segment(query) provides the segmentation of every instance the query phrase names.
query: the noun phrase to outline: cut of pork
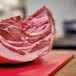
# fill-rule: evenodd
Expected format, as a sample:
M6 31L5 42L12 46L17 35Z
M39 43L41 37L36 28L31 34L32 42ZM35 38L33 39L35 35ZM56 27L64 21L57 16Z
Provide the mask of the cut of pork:
M12 17L8 19L2 20L0 20L0 49L1 47L0 52L0 63L19 63L31 61L42 56L43 55L47 54L51 49L52 47L53 41L55 37L56 31L55 26L55 22L53 18L52 14L49 9L44 6L32 15L27 18L23 21L21 23L21 18L20 16Z

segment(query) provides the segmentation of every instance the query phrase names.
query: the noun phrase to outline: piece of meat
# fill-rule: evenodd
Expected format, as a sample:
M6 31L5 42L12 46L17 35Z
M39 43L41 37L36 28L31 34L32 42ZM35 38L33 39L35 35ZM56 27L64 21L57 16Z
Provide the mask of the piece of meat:
M21 21L21 17L20 16L12 17L8 19L2 20L0 20L0 49L1 47L0 52L0 63L19 63L31 61L42 56L43 55L47 54L51 49L52 47L53 41L55 37L56 31L55 26L55 22L53 18L52 14L50 10L44 6L32 15L27 18L23 21Z

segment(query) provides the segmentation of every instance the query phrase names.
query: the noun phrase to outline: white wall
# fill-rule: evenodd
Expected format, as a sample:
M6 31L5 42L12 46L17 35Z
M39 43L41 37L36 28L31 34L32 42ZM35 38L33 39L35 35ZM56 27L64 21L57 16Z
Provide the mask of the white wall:
M27 0L27 15L29 15L31 14L34 12L38 9L41 8L43 5L45 5L52 10L53 13L53 16L54 16L56 23L56 28L57 28L57 37L62 37L63 36L63 27L62 27L62 22L66 17L69 17L69 15L72 13L74 14L74 12L76 13L76 10L75 9L76 9L75 3L76 4L75 2L75 0ZM75 18L76 18L76 15L75 15ZM74 8L74 10L73 9ZM72 11L71 10L72 10ZM74 10L75 10L75 11ZM74 12L73 11L74 11Z

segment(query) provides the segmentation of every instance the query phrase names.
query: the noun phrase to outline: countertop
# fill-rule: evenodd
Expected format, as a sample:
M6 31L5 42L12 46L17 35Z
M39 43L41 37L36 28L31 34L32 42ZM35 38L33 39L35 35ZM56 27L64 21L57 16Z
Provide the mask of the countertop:
M49 53L54 54L64 54L73 53L75 56L75 57L66 64L52 76L76 76L76 54L76 50L53 50Z

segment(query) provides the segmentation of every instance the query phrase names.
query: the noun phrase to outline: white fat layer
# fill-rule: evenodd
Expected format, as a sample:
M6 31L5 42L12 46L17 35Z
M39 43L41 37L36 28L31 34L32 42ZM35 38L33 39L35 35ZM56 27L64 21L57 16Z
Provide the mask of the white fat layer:
M47 50L50 48L48 47L52 47L52 45L53 37L52 39L51 34L50 34L47 36L43 39L42 38L42 42L43 40L47 40L51 37L51 41L49 45L39 50L37 50L34 52L30 54L28 51L24 50L21 51L25 52L26 55L21 55L15 52L10 50L5 47L0 43L0 56L1 56L8 59L12 60L21 61L26 61L24 60L29 61L30 61L36 58ZM39 44L39 41L34 44L31 46L34 47L38 42Z
M31 54L30 53L26 53L26 55L20 55L12 51L11 51L3 46L3 45L0 44L1 48L0 49L0 56L4 57L11 60L22 61L26 61L24 60L29 61L35 59L38 55L43 53L43 52L49 48L49 46L46 46L46 47L39 50L35 50L37 51ZM1 51L2 51L2 52L1 53ZM6 51L6 52L5 53L5 51Z
M38 54L36 55L40 54L40 55L46 51L46 50L49 51L48 49L50 48L51 51L53 41L53 37L52 36L50 44L45 47L41 49L37 50L31 54L36 54L34 55Z
M45 30L46 32L49 28L49 26L46 26L46 30L45 28L43 31L32 33L26 32L27 34L34 35L38 35L44 33L45 33Z

